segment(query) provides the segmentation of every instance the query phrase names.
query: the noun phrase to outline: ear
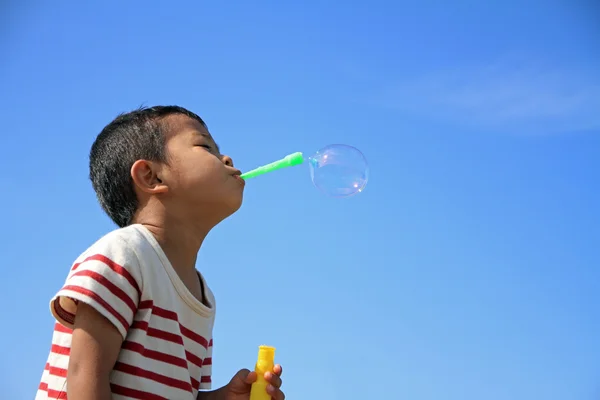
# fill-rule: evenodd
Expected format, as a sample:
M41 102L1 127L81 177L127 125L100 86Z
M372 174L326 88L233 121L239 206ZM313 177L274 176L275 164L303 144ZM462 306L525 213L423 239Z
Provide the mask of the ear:
M142 191L149 194L155 194L166 193L168 190L168 186L160 179L160 166L156 163L145 160L137 160L132 166L130 172L135 185L137 187Z

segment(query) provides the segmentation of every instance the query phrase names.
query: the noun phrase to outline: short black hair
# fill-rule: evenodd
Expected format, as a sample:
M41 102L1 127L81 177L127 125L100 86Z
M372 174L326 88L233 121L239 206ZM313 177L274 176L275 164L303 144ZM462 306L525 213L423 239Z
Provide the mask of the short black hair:
M130 224L138 208L138 201L130 171L133 164L140 159L159 162L167 162L167 156L165 150L166 137L165 133L166 125L162 120L170 115L181 114L198 121L206 127L204 121L196 114L182 107L176 106L156 106L152 107L142 107L127 113L120 114L101 131L92 145L89 158L89 176L101 207L114 222L120 227L124 227Z

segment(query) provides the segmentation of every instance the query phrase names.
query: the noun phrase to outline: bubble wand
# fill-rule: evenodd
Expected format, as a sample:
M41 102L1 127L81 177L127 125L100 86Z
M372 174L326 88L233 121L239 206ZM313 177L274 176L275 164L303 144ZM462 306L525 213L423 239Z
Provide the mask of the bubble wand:
M368 181L369 171L366 159L360 151L352 146L340 144L335 144L324 147L308 158L312 182L320 190L331 197L347 197L363 191ZM305 160L302 152L295 152L281 159L244 173L239 177L246 180L274 171L302 164Z
M302 152L297 152L287 156L282 159L257 168L242 174L240 177L245 180L256 177L269 172L275 171L280 169L297 165L304 163L304 158Z

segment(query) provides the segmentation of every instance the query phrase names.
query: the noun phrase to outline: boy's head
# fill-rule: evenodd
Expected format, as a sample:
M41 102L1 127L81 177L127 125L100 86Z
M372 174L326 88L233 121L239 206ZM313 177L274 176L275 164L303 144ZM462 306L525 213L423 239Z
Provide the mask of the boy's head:
M93 143L90 154L90 178L102 208L120 228L132 224L144 207L160 207L165 214L187 221L202 220L206 223L216 224L234 212L241 206L244 182L239 177L240 171L234 168L231 158L221 154L202 119L194 113L178 106L159 106L150 108L142 108L119 116L104 128Z

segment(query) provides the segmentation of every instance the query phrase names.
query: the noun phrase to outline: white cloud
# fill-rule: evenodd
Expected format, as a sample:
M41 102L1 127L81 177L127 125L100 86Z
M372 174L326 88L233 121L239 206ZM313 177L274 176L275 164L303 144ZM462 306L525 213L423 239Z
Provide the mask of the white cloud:
M509 129L517 131L526 130L530 132L559 132L596 129L600 128L600 73L591 71L526 65L500 63L487 66L465 67L458 69L440 71L404 81L387 89L383 96L384 105L410 113L452 123L490 129Z

